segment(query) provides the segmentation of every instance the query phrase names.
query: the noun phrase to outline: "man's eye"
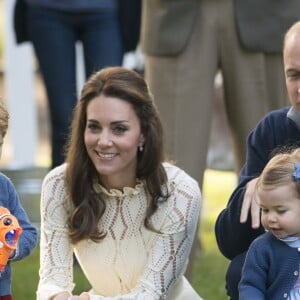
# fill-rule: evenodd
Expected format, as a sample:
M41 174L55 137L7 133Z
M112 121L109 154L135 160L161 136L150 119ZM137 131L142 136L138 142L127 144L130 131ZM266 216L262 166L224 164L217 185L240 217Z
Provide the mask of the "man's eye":
M295 79L300 78L300 74L298 73L291 73L293 74L289 74L286 76L290 79Z

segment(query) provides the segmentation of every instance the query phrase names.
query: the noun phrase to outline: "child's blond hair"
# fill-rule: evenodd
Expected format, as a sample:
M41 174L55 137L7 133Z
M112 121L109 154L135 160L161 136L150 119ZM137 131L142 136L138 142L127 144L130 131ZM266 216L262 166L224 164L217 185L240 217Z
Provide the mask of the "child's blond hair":
M8 128L9 114L4 104L0 99L0 135L1 133L3 138L6 135Z
M257 182L256 188L259 189L262 187L267 188L275 188L283 185L287 185L294 182L300 197L300 147L285 153L280 153L274 156L268 163L265 167L259 178Z

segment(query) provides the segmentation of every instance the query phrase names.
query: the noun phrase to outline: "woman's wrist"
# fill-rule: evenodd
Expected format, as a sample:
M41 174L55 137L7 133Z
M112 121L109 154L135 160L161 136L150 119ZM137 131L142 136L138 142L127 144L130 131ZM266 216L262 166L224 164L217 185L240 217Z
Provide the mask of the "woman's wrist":
M49 300L68 300L69 297L72 296L70 293L65 291L66 292L61 292L49 298Z

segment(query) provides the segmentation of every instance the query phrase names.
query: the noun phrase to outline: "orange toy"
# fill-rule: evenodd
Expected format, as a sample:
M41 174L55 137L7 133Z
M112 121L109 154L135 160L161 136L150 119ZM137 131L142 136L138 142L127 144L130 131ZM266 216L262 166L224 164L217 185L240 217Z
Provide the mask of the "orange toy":
M10 211L7 208L0 206L0 271L3 271L6 265L10 255L12 251L16 249L19 238L23 230L20 226L18 221L15 216L11 215Z

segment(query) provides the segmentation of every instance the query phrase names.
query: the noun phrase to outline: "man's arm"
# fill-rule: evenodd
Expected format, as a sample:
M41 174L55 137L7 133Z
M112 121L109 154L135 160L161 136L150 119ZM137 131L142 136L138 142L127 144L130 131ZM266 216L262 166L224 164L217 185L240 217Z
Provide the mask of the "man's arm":
M251 242L264 231L260 224L258 228L253 228L251 222L251 218L249 218L249 211L245 222L241 223L240 219L241 213L241 209L243 202L245 191L245 183L242 183L236 188L231 197L226 208L222 210L217 219L215 226L215 233L217 242L219 249L223 255L229 259L233 258L237 255L247 250Z
M225 209L223 209L216 220L215 229L215 233L218 246L222 254L226 257L230 259L247 250L251 242L264 231L260 224L260 220L259 207L256 202L254 194L256 179L260 174L268 160L272 146L272 136L268 120L264 118L250 134L247 141L247 155L246 162L239 175L239 180L238 185L232 194Z

